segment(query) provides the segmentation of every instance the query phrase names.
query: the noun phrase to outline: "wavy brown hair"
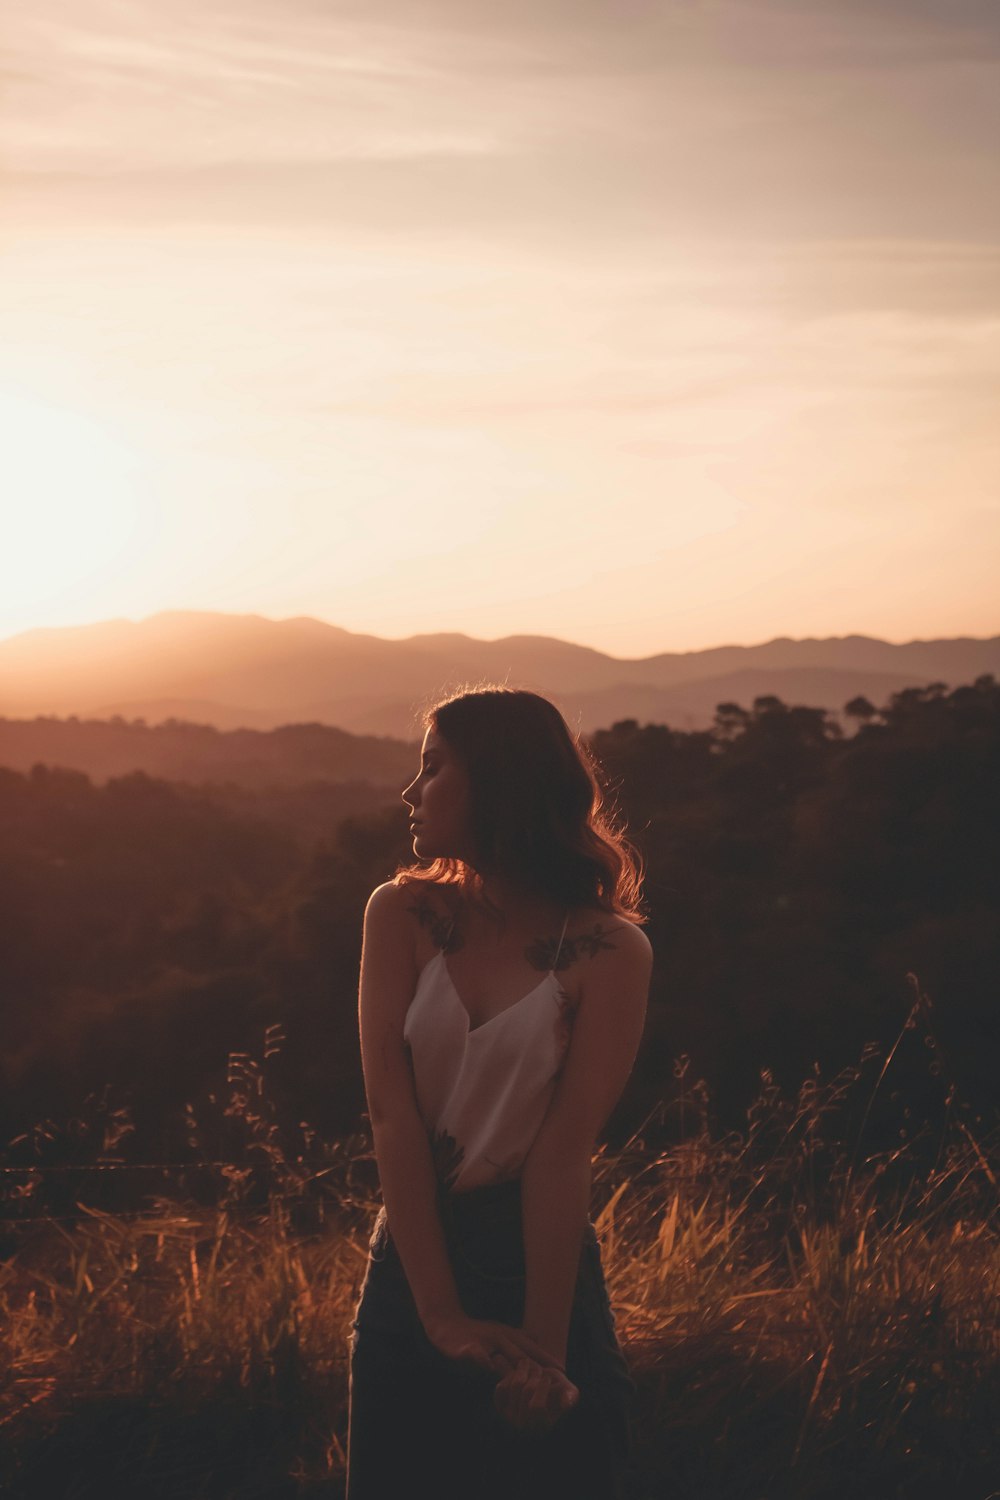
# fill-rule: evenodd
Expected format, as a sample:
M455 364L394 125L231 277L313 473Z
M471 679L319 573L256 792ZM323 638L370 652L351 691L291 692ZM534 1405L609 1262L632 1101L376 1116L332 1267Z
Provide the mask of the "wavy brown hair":
M606 799L596 758L582 740L574 737L556 706L538 694L499 685L461 692L436 704L425 714L424 725L440 735L463 764L469 780L473 840L478 864L568 907L594 906L637 924L647 920L641 908L642 862ZM480 874L458 858L440 858L398 869L396 883L427 882L456 886L474 899L483 899Z

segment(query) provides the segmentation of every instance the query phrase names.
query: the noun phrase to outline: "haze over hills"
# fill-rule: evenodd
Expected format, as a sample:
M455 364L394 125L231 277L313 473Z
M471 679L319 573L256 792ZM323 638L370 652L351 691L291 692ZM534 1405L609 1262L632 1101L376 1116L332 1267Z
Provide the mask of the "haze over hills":
M0 714L12 719L46 715L137 719L157 723L172 718L224 728L270 729L291 723L320 723L360 733L416 738L422 707L455 687L488 679L533 688L554 697L573 725L587 732L627 717L688 730L709 727L719 703L735 701L749 708L756 697L773 693L787 703L823 707L843 720L843 705L861 694L878 707L893 692L938 681L952 689L985 673L1000 674L1000 636L891 643L864 636L774 640L754 646L729 646L625 660L551 637L515 636L488 642L457 634L421 635L398 641L354 633L306 616L280 620L212 612L165 611L140 621L112 620L84 626L34 629L0 641Z

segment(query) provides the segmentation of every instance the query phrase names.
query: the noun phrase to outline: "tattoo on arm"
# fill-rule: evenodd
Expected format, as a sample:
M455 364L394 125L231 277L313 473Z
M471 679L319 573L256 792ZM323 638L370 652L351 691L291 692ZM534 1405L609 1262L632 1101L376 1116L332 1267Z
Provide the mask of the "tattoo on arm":
M407 908L416 918L421 927L427 930L434 944L445 952L450 953L461 947L463 942L456 920L436 908L426 895L420 894L415 903Z
M608 932L613 932L614 928L606 928L599 922L589 931L564 938L560 950L558 937L552 936L535 940L524 952L531 966L543 972L554 968L560 972L571 966L581 956L592 958L602 949L612 949L616 946L608 937Z

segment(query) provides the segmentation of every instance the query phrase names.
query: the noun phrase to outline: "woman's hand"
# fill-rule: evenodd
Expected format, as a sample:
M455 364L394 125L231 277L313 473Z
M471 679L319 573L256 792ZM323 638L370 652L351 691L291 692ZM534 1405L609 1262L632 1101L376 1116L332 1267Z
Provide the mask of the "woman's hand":
M558 1366L541 1365L529 1358L522 1358L500 1379L494 1393L494 1407L501 1416L514 1427L529 1432L544 1432L579 1401L579 1390Z
M559 1362L545 1348L522 1329L499 1321L476 1319L460 1313L436 1319L425 1324L425 1332L432 1345L449 1358L472 1363L490 1373L504 1377L522 1362L560 1372Z

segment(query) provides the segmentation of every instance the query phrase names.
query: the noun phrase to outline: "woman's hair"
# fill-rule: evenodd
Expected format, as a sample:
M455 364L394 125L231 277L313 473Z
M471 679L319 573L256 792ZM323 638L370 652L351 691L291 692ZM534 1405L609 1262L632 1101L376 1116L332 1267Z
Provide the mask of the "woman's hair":
M573 737L559 710L546 698L528 691L493 686L462 692L437 704L425 714L425 726L441 736L463 765L468 775L473 839L477 862L488 872L495 872L566 906L595 906L635 923L646 921L640 910L642 863L604 799L595 758L581 740ZM457 886L474 899L483 899L480 875L458 858L438 858L427 864L410 865L397 871L396 882L425 881Z

